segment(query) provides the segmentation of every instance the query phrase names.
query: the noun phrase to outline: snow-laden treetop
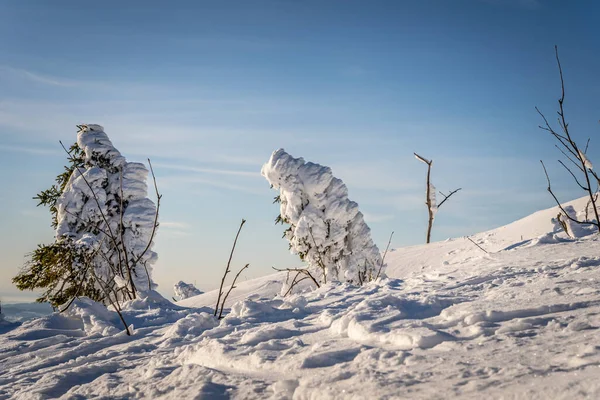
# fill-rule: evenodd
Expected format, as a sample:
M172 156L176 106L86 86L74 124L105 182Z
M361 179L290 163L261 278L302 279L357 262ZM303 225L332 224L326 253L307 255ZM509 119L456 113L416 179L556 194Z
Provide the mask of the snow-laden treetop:
M196 288L194 284L190 283L190 284L180 281L175 284L173 288L176 300L183 300L202 294L203 292Z
M94 264L98 274L105 279L113 280L115 266L132 269L136 288L147 289L153 285L151 281L151 266L157 258L156 253L151 250L156 213L156 206L147 196L147 183L148 171L144 164L133 162L128 162L114 146L100 125L81 125L77 137L77 145L83 152L83 166L75 169L69 179L57 204L57 219L56 236L57 240L71 240L78 246L92 250L96 250Z
M280 190L280 220L291 227L284 233L290 244L290 249L308 263L310 268L323 274L320 281L343 280L358 283L376 278L382 263L380 252L371 239L370 230L358 208L358 204L348 199L348 189L340 179L333 177L331 168L310 162L306 162L301 158L295 158L281 149L273 153L270 159L262 168L261 173L275 189Z

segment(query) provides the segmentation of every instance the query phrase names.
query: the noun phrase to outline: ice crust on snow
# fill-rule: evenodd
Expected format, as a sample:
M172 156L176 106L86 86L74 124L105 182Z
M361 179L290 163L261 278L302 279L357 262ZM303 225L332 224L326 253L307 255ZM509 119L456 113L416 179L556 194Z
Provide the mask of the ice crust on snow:
M366 270L367 277L375 279L382 262L380 252L371 239L370 230L364 220L363 214L358 210L358 204L348 199L348 189L340 179L334 177L330 168L310 162L306 162L301 158L295 158L280 148L272 154L269 160L262 168L261 173L280 194L280 216L292 228L284 234L290 243L292 252L303 255L306 262L317 272L321 271L320 264L326 267L326 281L345 280L359 282L358 273Z
M158 255L150 248L145 252L152 234L156 212L156 205L147 196L147 183L148 171L142 163L128 162L113 145L101 125L82 125L77 138L77 144L84 152L85 166L74 171L69 179L61 196L57 202L57 219L56 236L57 240L72 240L76 246L90 250L99 250L115 265L119 265L117 253L110 235L114 236L119 246L124 242L131 266L138 259L133 276L136 287L141 291L149 287L148 276L152 277L152 267ZM94 261L97 275L107 281L113 280L114 276L103 256L96 254ZM123 235L118 234L123 226ZM124 209L121 213L121 203ZM151 280L150 286L155 286Z

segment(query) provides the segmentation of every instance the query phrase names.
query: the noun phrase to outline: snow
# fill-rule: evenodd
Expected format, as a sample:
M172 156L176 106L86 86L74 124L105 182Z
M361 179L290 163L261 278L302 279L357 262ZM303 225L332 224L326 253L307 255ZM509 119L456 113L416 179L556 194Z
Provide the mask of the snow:
M202 294L203 293L192 284L188 284L182 281L180 281L174 285L174 292L176 300L183 300L195 296Z
M150 398L317 399L410 398L573 399L600 398L600 238L590 229L578 225L570 239L556 221L557 206L531 215L506 226L469 237L486 251L481 250L466 238L455 238L433 244L394 249L387 253L387 277L358 287L336 281L313 291L308 284L286 298L279 297L285 272L239 283L228 300L226 317L218 321L212 314L217 293L213 291L172 303L155 292L123 304L123 315L135 329L132 337L125 335L116 314L88 300L78 299L66 314L54 314L26 322L0 326L0 398ZM584 198L565 204L569 212L582 213L588 201Z
M585 153L580 150L578 150L578 153L580 158L583 162L585 167L586 168L590 170L593 169L593 165L589 159L587 157Z
M438 207L436 197L436 188L433 184L429 183L429 189L430 190L426 191L426 196L429 196L429 208L431 212L433 218L435 218L436 213L437 215Z
M154 286L152 279L152 265L156 262L157 254L151 250L152 246L151 239L155 228L156 206L148 197L147 183L148 171L142 163L128 162L112 144L102 126L93 124L81 125L77 137L77 143L84 153L84 167L74 170L57 202L57 214L56 241L72 240L76 247L88 251L101 250L94 253L95 274L105 282L113 280L121 287L127 285L127 282L114 277L113 266L121 266L123 257L127 258L129 267L133 270L132 279L138 290L144 290Z
M347 186L339 179L334 177L330 168L294 157L287 153L282 148L272 153L269 160L262 168L261 173L275 189L279 190L280 206L280 215L284 223L289 224L291 229L284 231L292 252L300 255L314 271L313 273L320 282L343 280L357 282L374 279L384 267L378 248L372 241L369 228L365 222L363 215L358 209L358 204L349 200ZM358 274L364 274L364 278L360 278Z

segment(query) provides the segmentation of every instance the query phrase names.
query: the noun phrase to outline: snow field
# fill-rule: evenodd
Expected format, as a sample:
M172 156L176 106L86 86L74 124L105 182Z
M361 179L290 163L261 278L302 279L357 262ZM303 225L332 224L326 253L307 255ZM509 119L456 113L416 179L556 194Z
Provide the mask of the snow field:
M543 210L512 224L470 238L490 253L486 253L464 238L394 250L386 255L388 277L358 288L337 282L312 291L308 285L286 298L279 297L283 273L239 283L227 303L228 314L218 322L212 315L217 293L211 292L172 303L151 291L146 298L125 303L124 315L135 331L131 338L122 331L116 314L97 307L94 303L80 300L64 315L55 314L25 323L0 326L0 398L40 398L291 399L436 399L440 398L559 399L600 398L600 239L585 229L577 230L579 239L569 239L552 220L557 209ZM586 205L581 199L571 203L575 211Z

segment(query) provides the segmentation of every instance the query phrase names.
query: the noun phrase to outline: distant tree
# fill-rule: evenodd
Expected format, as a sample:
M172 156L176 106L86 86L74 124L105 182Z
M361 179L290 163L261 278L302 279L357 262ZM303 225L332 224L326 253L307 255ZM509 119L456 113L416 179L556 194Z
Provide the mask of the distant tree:
M461 188L452 191L447 195L446 195L440 191L439 193L445 198L438 204L436 200L436 188L431 182L431 168L434 160L429 160L415 153L414 152L415 157L420 161L424 163L428 166L426 181L426 201L425 203L428 209L428 225L426 237L426 243L430 243L431 236L431 232L435 216L440 207L455 193L461 190Z
M148 171L143 164L128 162L114 147L100 125L81 125L76 142L68 151L69 163L50 189L43 191L35 197L41 205L48 206L52 217L52 225L55 229L55 240L52 244L38 246L31 254L29 261L13 281L20 290L41 288L46 290L36 301L49 302L56 308L63 304L63 312L77 296L83 296L112 305L118 312L120 300L136 298L137 293L152 289L155 285L151 279L152 266L157 256L151 249L158 222L158 211L161 197L156 189L158 201L157 206L148 198L146 182Z
M186 299L195 296L202 294L203 292L196 288L194 284L190 284L180 281L174 285L174 291L175 297L174 297L177 301Z
M561 89L561 96L558 100L559 109L557 110L558 118L559 131L555 130L541 111L536 106L536 110L543 120L545 124L539 128L548 132L556 141L555 147L561 152L568 162L558 161L562 167L566 169L579 187L585 192L588 198L588 202L585 211L585 216L578 218L577 214L572 215L565 210L552 190L549 176L545 166L542 160L540 160L547 179L548 186L547 189L557 204L561 211L564 220L565 218L577 224L586 225L590 225L600 232L600 225L597 206L598 200L598 190L600 183L600 178L593 169L593 165L586 155L590 140L588 137L585 147L581 148L575 141L569 129L569 125L566 120L564 107L565 95L565 88L562 69L558 53L558 49L555 45L555 56L557 63L560 77ZM589 212L590 207L592 211L591 216Z
M289 242L289 249L309 265L307 269L292 269L287 271L297 273L293 282L299 282L299 277L305 275L302 279L311 279L316 286L331 281L343 281L361 284L376 279L382 266L382 258L378 249L371 239L370 230L358 208L358 204L348 199L348 190L341 180L333 176L330 168L296 158L280 149L273 153L270 159L262 168L262 174L274 188L279 190L279 194L274 200L280 204L280 213L275 222L289 225L283 235Z

